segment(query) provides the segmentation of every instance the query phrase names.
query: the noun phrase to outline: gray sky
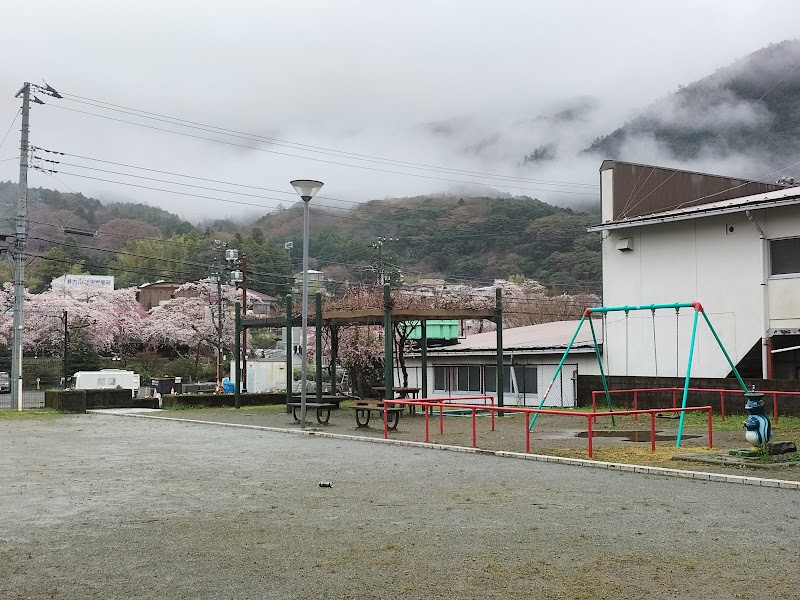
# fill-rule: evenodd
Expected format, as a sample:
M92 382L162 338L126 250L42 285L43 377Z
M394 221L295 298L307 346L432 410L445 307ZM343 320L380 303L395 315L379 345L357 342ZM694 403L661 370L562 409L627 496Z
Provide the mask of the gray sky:
M42 0L34 3L5 3L0 79L0 136L4 135L20 104L13 96L24 81L48 82L61 92L311 146L467 171L572 183L596 184L599 159L576 159L573 154L656 99L766 45L797 36L800 6L796 0L545 1L329 0L258 1ZM296 177L324 180L323 195L348 201L446 191L465 186L456 181L504 182L503 190L561 203L593 197L595 189L418 169L260 142L257 151L166 133L65 110L70 108L172 129L177 127L74 102L42 97L48 104L31 112L31 144L75 155L289 192L285 194L237 188L269 199L183 188L63 165L57 179L32 171L29 185L76 191L104 200L145 201L195 220L210 217L241 217L296 200L287 181ZM519 167L519 160L536 145L557 138L569 155L544 168ZM67 172L254 203L263 210L69 176ZM12 158L19 149L19 119L0 150L0 180L17 179L18 165ZM567 128L534 119L583 102L592 99L585 119ZM183 132L250 146L253 142L182 128ZM350 167L332 162L438 177L449 181ZM120 172L121 168L83 159L62 160ZM173 180L177 177L124 169L142 175Z

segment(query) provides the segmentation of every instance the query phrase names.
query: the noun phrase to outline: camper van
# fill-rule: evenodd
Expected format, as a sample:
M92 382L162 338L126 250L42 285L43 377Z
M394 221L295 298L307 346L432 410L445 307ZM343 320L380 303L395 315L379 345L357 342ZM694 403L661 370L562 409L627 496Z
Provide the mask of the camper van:
M104 369L99 371L80 371L75 373L73 377L73 387L76 389L97 389L118 388L130 390L133 397L137 396L140 388L140 375L132 371L113 369Z

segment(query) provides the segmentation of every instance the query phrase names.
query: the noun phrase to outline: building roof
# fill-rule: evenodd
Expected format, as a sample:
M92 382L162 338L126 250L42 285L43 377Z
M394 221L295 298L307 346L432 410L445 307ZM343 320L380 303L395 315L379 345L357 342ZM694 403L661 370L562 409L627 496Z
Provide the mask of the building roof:
M554 351L562 352L566 349L580 322L579 320L553 322L507 329L503 329L503 351L524 351L540 353ZM472 335L460 340L458 344L437 348L428 348L428 354L434 354L497 351L497 335L496 331ZM594 345L589 324L585 323L578 334L573 345L573 350L580 352L586 352L593 351ZM603 340L601 327L595 327L598 343L602 344Z
M673 209L679 203L681 207L707 204L747 196L783 190L783 185L763 182L746 179L622 161L604 160L601 166L601 192L604 218L616 221L640 217ZM604 176L609 170L611 177Z
M795 187L704 204L673 209L636 217L607 222L589 228L589 231L599 231L634 227L672 221L685 220L773 207L788 206L800 204L800 187Z
M247 291L248 299L253 300L269 303L270 302L277 302L276 298L266 294L253 290L248 289Z
M141 289L151 287L159 286L164 287L172 287L170 286L180 287L183 283L167 281L165 280L159 280L149 283L141 284L143 285L137 286Z

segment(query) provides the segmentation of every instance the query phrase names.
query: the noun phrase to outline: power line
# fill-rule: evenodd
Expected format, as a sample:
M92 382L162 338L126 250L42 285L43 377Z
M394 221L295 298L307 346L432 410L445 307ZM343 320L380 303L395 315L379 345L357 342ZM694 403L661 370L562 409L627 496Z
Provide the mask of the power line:
M690 161L695 158L744 117L744 113L734 120L710 141L697 151L689 160ZM760 97L749 105L748 108L749 110L764 98L800 66L800 63L798 63L793 67L780 79L774 84ZM633 210L674 176L678 171L674 171L667 178L636 203L629 208Z
M33 168L49 175L59 174L151 190L233 204L269 209L269 206L250 202L240 201L185 192L157 187L131 183L64 171L52 168L33 166ZM205 190L213 191L282 202L283 199L202 186L110 170L45 159L34 157L56 165L62 164L84 169L140 179ZM349 209L316 203L317 209L310 211L315 214L330 218L345 219L349 221L357 220L363 222L385 224L385 219L370 219L362 217L355 217L351 214L342 215L319 211L319 207L335 211L344 211ZM355 207L348 210L371 214L375 214L383 210L399 210L403 207L382 206L376 210L369 210L362 205L355 203ZM449 216L446 220L461 224L459 219ZM495 237L499 234L491 234ZM177 175L185 177L189 176Z
M0 148L1 150L9 134L21 112L23 108L20 108L16 113L3 138L0 142ZM13 160L19 157L12 157ZM10 159L2 159L5 160L12 160Z
M146 124L75 109L49 103L48 106L63 110L128 124L148 129L200 140L207 141L240 148L317 162L390 174L428 179L456 183L460 183L485 187L497 187L529 191L591 196L598 199L597 193L535 188L504 184L446 178L415 173L410 173L361 165L357 165L313 157L309 157L236 143L173 130Z
M67 100L85 105L189 128L226 135L251 141L264 142L279 146L329 155L410 168L464 175L476 175L481 177L544 184L592 188L597 188L595 184L578 183L530 178L459 169L428 164L403 161L365 154L361 154L306 144L234 130L133 108L75 95L63 94Z

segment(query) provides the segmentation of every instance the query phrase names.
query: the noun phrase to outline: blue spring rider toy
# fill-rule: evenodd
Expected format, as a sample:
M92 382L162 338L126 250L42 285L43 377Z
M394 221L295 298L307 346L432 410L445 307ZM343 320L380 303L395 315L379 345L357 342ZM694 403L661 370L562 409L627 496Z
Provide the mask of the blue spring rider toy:
M746 440L754 447L759 448L768 443L772 436L771 424L770 420L765 411L762 394L753 392L744 394L747 399L745 409L749 416L744 422L745 436Z

